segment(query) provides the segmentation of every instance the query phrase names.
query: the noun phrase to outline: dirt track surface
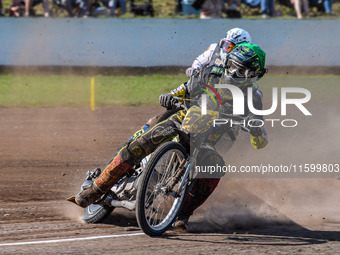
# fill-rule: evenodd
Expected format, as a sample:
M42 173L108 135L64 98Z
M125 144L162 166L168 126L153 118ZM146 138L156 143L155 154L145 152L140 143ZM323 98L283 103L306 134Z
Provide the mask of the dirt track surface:
M340 181L333 179L224 179L210 199L195 214L190 220L190 233L181 233L169 231L161 238L152 238L142 235L132 212L121 210L114 211L103 224L87 225L80 221L82 210L66 201L66 197L77 193L87 170L105 166L117 148L137 129L148 119L160 111L160 107L115 107L111 108L100 108L93 111L83 108L50 108L36 109L0 108L1 130L0 172L1 176L0 193L1 206L0 211L0 254L175 254L337 254L340 249L340 215L339 211ZM313 151L325 162L338 160L339 145L326 138L338 128L336 123L325 130L326 146L316 147L322 150L331 146L332 150L322 153L316 149L308 154L314 156ZM272 152L281 140L280 148L285 145L277 134L282 131L269 130L273 147L264 150L267 158L273 157ZM288 143L284 151L294 151L302 161L308 159L300 152L296 134L294 142ZM293 156L280 151L275 155L280 158L294 160ZM231 153L239 155L238 151L247 139L242 139ZM252 150L243 150L241 155L249 160L248 154ZM306 135L310 137L320 131L308 130ZM95 239L82 240L91 236ZM19 244L23 242L34 242L29 244ZM260 154L253 152L258 159ZM52 241L44 243L39 241Z

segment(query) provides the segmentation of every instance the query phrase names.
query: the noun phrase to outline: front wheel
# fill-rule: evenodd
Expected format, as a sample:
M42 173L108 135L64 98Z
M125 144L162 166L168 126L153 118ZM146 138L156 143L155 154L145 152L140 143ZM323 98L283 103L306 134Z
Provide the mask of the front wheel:
M170 228L182 206L186 192L187 185L185 184L184 175L179 175L178 173L180 166L185 160L187 156L186 150L181 144L174 142L167 142L159 147L152 155L141 177L140 185L138 189L137 196L136 216L139 227L147 234L151 236L155 236L162 235L166 230ZM175 176L178 177L176 181L173 181Z

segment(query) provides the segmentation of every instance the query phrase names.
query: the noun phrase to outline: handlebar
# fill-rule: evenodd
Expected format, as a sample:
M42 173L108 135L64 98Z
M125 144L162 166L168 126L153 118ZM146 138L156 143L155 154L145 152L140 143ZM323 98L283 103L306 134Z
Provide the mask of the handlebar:
M190 101L195 102L193 101L197 102L198 100L189 99L185 98L177 97L178 96L173 96L173 98L179 101ZM188 110L188 106L185 104L180 102L176 102L174 106L180 108L185 108L183 109Z
M178 102L177 104L176 102L174 106L177 108L184 108L187 112L188 108L185 104Z

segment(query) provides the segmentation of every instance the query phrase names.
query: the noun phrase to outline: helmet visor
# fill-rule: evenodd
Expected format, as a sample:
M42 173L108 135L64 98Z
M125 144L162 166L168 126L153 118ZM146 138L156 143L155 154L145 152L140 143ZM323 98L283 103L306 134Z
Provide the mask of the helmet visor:
M235 44L233 42L226 40L225 39L222 45L222 48L224 51L229 53L235 46Z

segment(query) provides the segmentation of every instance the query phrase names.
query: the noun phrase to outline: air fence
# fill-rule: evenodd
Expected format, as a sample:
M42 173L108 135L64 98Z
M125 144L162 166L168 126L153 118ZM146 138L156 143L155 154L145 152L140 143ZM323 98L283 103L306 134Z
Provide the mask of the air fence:
M235 27L245 28L252 36L253 42L261 46L267 53L267 66L298 66L302 67L325 66L340 66L339 48L340 42L340 21L336 19L309 20L283 19L270 19L266 20L252 19L217 19L213 20L185 19L103 19L89 18L85 19L67 18L52 19L42 18L0 18L1 41L0 56L0 66L64 66L135 67L174 66L189 66L197 55L205 50L211 42L218 42L225 34L228 29Z

